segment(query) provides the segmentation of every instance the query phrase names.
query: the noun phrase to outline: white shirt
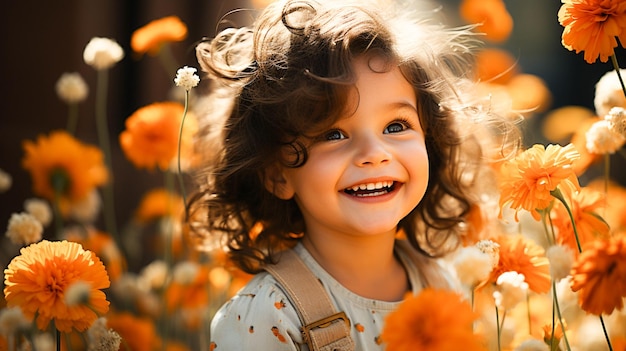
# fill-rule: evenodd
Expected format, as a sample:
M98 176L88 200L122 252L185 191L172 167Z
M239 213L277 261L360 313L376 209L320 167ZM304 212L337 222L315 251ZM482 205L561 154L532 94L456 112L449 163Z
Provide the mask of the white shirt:
M302 325L297 314L279 283L267 271L258 274L240 291L219 309L211 322L211 344L215 351L265 350L278 351L308 351L308 346L304 343L300 330ZM337 309L346 313L351 322L351 335L355 343L357 351L375 351L384 350L380 337L385 317L391 312L397 309L401 301L395 302L381 301L362 297L345 288L319 265L300 242L293 249L320 281ZM404 255L401 250L395 250L406 271L414 295L424 287L422 275L415 262ZM445 279L453 286L450 275L445 273L443 268L437 264L431 264L420 268L440 270L435 274L443 274Z

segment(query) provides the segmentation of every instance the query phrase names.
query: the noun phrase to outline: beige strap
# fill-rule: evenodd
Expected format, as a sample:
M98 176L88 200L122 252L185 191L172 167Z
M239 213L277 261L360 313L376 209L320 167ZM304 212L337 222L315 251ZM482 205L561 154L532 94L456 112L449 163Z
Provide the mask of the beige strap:
M293 304L303 325L301 331L304 339L308 346L310 351L353 351L355 346L350 334L350 321L344 312L337 312L324 287L293 250L285 250L281 255L278 263L264 267L282 286Z

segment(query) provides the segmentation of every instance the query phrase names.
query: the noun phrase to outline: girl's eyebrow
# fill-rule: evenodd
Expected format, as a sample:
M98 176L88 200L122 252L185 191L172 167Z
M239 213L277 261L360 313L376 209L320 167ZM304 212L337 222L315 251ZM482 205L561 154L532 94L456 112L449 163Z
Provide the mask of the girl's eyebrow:
M402 100L390 103L389 106L393 108L399 109L403 109L407 108L417 112L417 108L416 104L411 101L406 100L402 99Z

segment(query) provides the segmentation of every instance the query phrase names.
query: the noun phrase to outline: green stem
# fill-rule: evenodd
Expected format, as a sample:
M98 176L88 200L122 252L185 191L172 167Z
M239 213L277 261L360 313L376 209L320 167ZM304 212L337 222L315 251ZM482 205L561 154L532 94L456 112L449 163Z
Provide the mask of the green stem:
M557 313L560 325L561 325L561 329L563 332L563 338L566 345L567 351L571 351L571 347L570 347L566 332L566 331L561 312L556 291L556 283L553 279L552 284L552 289L553 293L554 305L556 308ZM555 329L553 324L553 338L554 336L554 329Z
M563 204L566 209L570 219L572 223L572 227L574 232L575 237L577 246L579 253L582 252L582 249L580 241L578 232L572 212L569 206L563 196L560 190L561 189L556 188L556 189L550 192L552 196L558 199Z
M613 351L613 348L611 343L610 338L608 334L604 320L601 314L599 317L602 327L605 338L607 342L607 345L609 349L609 351Z
M617 61L616 55L612 55L611 58L612 63L614 68L616 72L625 97L626 97L626 87L622 78L619 65Z
M531 335L532 333L532 323L531 319L530 300L530 294L527 292L526 298L527 310L528 329L528 334Z
M78 103L70 103L68 107L68 115L67 130L70 135L74 136L76 132L78 119Z
M498 308L499 307L495 306L496 317L497 333L497 347L498 351L501 351L501 330L499 314Z
M184 124L186 117L188 109L189 101L189 90L185 90L185 99L184 110L180 125L179 131L177 151L177 158L178 178L185 211L185 220L188 216L186 193L184 184L182 171L181 164L181 149L183 130Z
M110 173L110 178L103 188L103 211L106 231L107 230L118 243L118 237L116 227L115 208L114 204L113 183L114 183L111 151L107 119L106 103L107 99L108 74L108 70L101 69L97 71L96 111L96 124L99 143L105 157L105 162Z
M176 72L179 66L176 61L172 53L171 48L168 43L164 43L161 47L158 56L168 76Z

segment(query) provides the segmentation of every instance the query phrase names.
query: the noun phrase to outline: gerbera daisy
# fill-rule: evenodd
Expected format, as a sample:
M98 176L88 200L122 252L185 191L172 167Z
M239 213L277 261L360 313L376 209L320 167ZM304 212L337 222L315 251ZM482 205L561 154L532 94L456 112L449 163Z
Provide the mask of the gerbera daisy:
M82 143L64 131L53 131L48 137L41 135L36 142L24 141L23 146L25 151L25 155L22 161L22 165L31 175L33 182L33 193L47 199L51 202L56 201L57 194L59 198L59 206L65 215L70 203L82 200L95 188L106 183L108 177L108 173L103 160L103 155L99 148Z
M183 104L171 102L162 102L148 105L137 110L126 120L126 129L119 136L121 146L126 156L136 167L151 169L158 167L162 170L166 170L171 166L177 155L179 137L178 133L184 109ZM192 139L197 130L197 123L191 114L186 119L181 140L181 158L189 160L193 157L193 146Z
M579 191L572 194L569 205L576 227L580 244L590 242L599 237L606 237L609 233L609 226L597 212L606 206L604 195L600 192L587 187L582 187ZM557 233L557 243L570 247L574 252L578 252L578 246L572 222L566 208L562 203L557 202L550 213L553 225Z
M499 260L498 264L492 271L488 282L495 283L499 276L503 273L512 271L523 274L530 290L539 293L544 293L548 292L551 286L549 262L542 247L527 239L520 235L510 236L503 235L494 240L500 245L499 250Z
M501 191L500 206L508 205L515 210L515 220L518 220L518 212L522 209L529 211L536 220L540 220L539 210L547 208L553 200L551 192L558 188L567 193L579 189L579 183L573 168L573 163L579 158L579 154L571 143L564 147L552 143L546 147L540 144L536 144L502 165L500 171L500 187Z
M579 303L582 309L595 315L610 314L615 309L621 310L626 296L626 235L618 235L606 240L599 239L586 245L572 268L572 275L571 286L572 290L579 293Z
M427 288L415 296L410 297L403 301L397 310L389 314L385 320L381 337L386 346L386 350L395 351L432 350L486 350L480 337L473 333L472 326L477 317L472 311L470 304L455 292Z
M66 241L54 242L45 240L21 249L20 254L13 259L5 270L5 286L4 293L8 306L19 306L29 319L36 318L37 327L42 330L46 329L50 321L54 320L55 327L61 332L71 332L73 328L79 331L84 331L97 319L98 315L107 312L109 304L102 289L109 288L110 282L104 266L97 256L91 252L83 249L80 244ZM64 298L67 288L79 281L89 284L90 288L88 303L72 306L67 306Z
M140 28L133 32L131 39L131 47L135 53L141 54L148 53L152 55L157 55L164 43L171 42L176 42L184 40L187 36L188 32L186 25L176 16L170 16L155 20Z
M614 54L614 48L618 45L616 36L624 46L626 42L626 3L622 0L562 0L563 3L558 13L558 21L564 28L562 36L562 44L566 49L579 53L584 50L584 60L591 64L599 57L602 62L607 62L609 57Z

